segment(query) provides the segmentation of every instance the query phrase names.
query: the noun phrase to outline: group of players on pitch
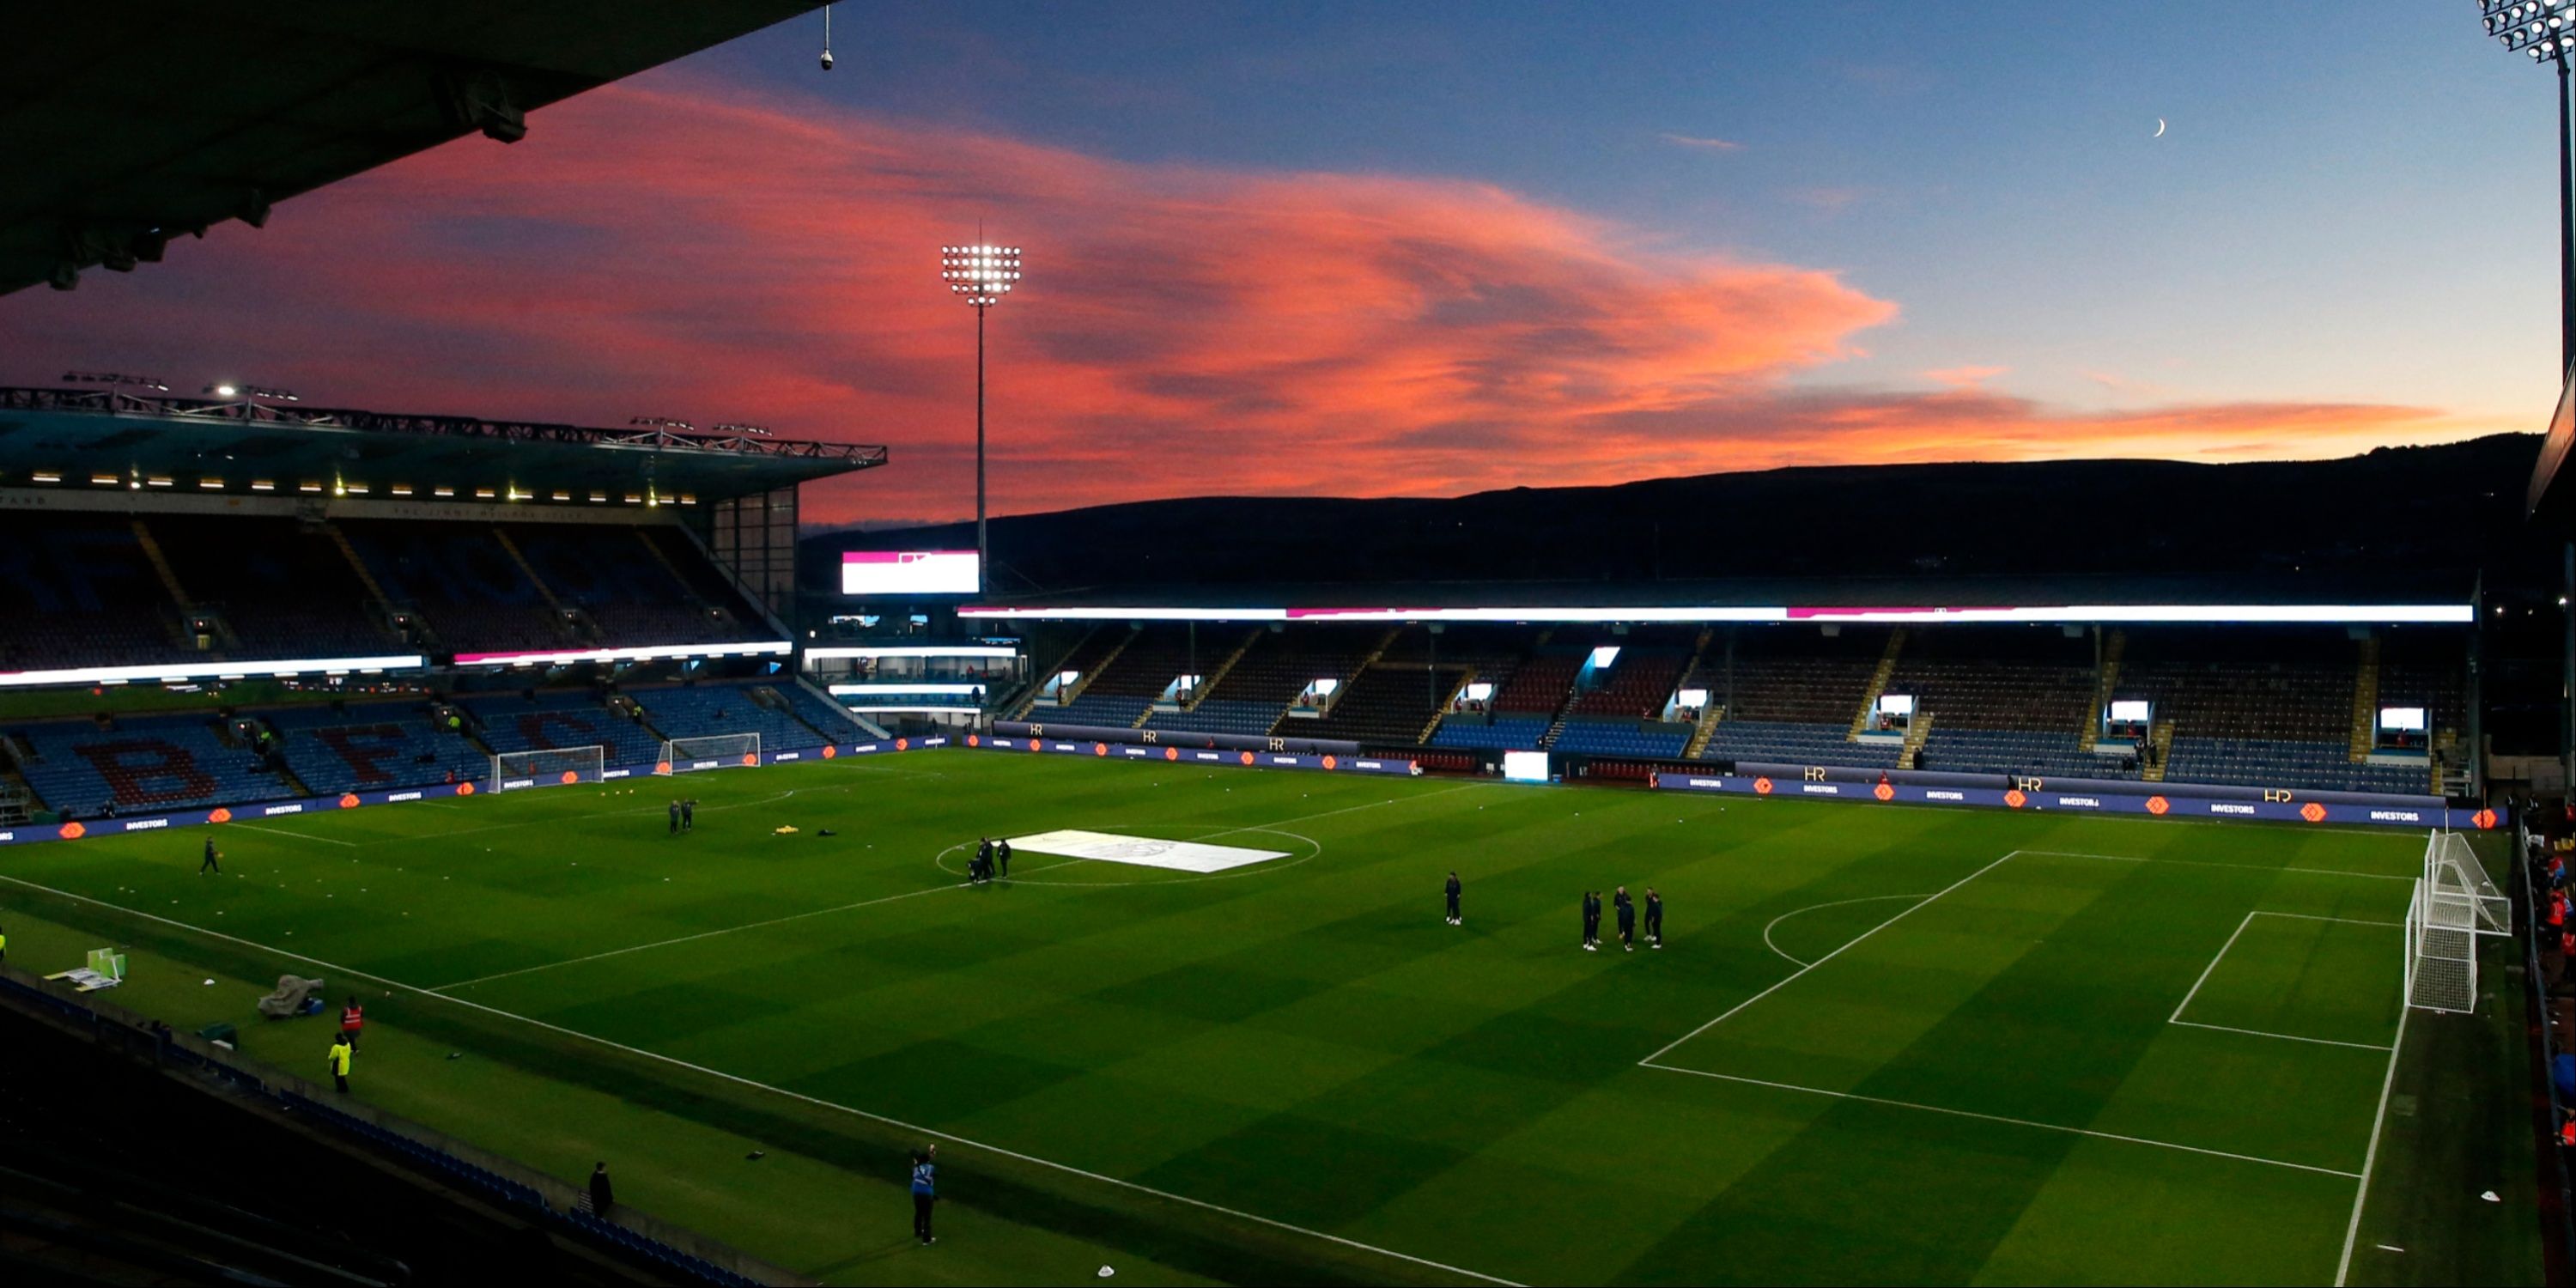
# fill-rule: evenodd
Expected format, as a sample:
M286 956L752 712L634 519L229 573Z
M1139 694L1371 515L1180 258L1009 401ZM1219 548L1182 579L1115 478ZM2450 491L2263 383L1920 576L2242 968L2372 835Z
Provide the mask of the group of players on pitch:
M997 877L1007 878L1012 851L1008 839L981 838L975 856L969 860L969 882L975 884L989 883Z
M1634 951L1637 927L1637 908L1624 886L1616 887L1614 902L1623 951ZM1598 892L1587 890L1582 898L1583 951L1598 951L1602 916L1602 899ZM1663 945L1663 904L1660 896L1651 886L1645 891L1644 930L1650 946L1659 950ZM1447 876L1444 889L1446 923L1454 926L1463 926L1462 881L1453 869Z

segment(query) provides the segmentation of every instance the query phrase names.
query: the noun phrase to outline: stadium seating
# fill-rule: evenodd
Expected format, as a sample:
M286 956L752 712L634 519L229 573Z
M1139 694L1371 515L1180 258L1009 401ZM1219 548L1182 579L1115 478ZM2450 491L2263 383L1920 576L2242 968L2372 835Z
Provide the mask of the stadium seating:
M1578 697L1569 709L1569 715L1610 717L1634 720L1659 718L1677 686L1690 655L1686 650L1633 645L1624 647L1596 687Z
M511 752L602 745L606 766L652 764L658 759L661 739L630 717L605 707L586 693L540 692L533 697L521 695L467 696L460 703L479 723L483 740L494 752Z
M788 711L763 704L760 691L768 686L724 684L634 690L628 693L644 707L647 722L667 738L682 739L746 733L759 734L762 753L819 748L828 740Z
M1931 714L1936 729L2015 730L2067 735L2069 743L2087 726L2097 685L2090 638L2068 638L2055 629L2012 628L2000 630L1920 630L1910 633L1884 691L1914 697L1917 711Z
M1587 659L1588 648L1580 645L1540 646L1507 680L1498 685L1493 698L1493 710L1499 713L1535 713L1553 716L1561 707Z
M131 521L120 517L48 513L0 515L0 585L11 589L8 628L0 633L0 670L33 670L75 665L134 665L185 660L199 654L183 644L178 605L162 584L133 533Z
M1634 720L1570 719L1550 750L1572 754L1597 755L1666 760L1680 756L1691 738L1690 726L1661 724L1646 726Z
M2313 741L2244 737L2175 737L2169 755L2165 780L2263 787L2301 787L2423 795L2429 791L2429 771L2423 766L2377 765L2349 761L2349 742L2322 743Z
M354 704L336 711L326 706L289 707L258 714L281 733L280 747L289 770L313 793L325 794L478 779L488 771L489 757L462 735L433 728L424 704L415 703Z
M641 530L629 527L522 524L504 530L558 603L586 612L608 645L633 645L738 642L772 637L774 632L735 613L736 599L729 594L710 601L682 579L677 564Z
M1293 726L1282 723L1289 706L1315 679L1347 679L1384 634L1383 629L1370 630L1330 626L1300 631L1260 632L1233 666L1211 684L1193 711L1155 713L1146 728L1195 732L1278 733L1302 736L1330 736L1308 730L1308 718L1298 718ZM1201 671L1213 670L1243 638L1219 636L1225 647L1211 657L1204 649L1197 657ZM1178 665L1166 664L1166 669L1179 674Z
M2133 755L2088 752L2081 748L2079 735L2066 729L2052 732L1951 727L1945 713L1926 737L1915 767L1926 770L2108 779L2136 779L2140 772Z
M1376 744L1408 745L1416 742L1467 672L1462 668L1414 663L1402 664L1383 662L1363 669L1338 696L1330 711L1320 718L1298 721L1294 731L1303 735Z
M214 609L238 641L229 650L233 656L249 658L359 657L409 650L383 623L369 591L338 547L320 527L286 519L162 515L151 518L147 526L194 609Z
M457 653L552 651L586 642L579 639L490 528L482 525L378 520L343 524L343 532L385 592L397 605L418 611L448 649Z
M248 749L225 745L212 722L199 716L125 720L109 730L87 720L24 725L14 733L34 754L20 766L29 787L51 807L69 817L98 817L111 802L116 812L179 809L276 799L295 794Z
M1719 761L1755 760L1831 766L1894 768L1902 750L1895 742L1851 742L1847 726L1729 718L1716 725L1700 758Z
M1727 719L1832 726L1838 734L1845 732L1860 706L1886 646L1886 633L1847 630L1838 636L1826 636L1792 627L1747 629L1733 636L1731 655L1725 644L1712 644L1698 671L1713 705L1724 708Z
M1434 733L1429 746L1491 750L1536 750L1552 723L1547 717L1496 714L1488 721L1465 716L1453 716L1445 720Z
M844 742L874 738L878 736L859 724L854 713L837 703L818 696L799 683L787 682L775 685L775 691L786 700L795 717L821 734L827 741Z

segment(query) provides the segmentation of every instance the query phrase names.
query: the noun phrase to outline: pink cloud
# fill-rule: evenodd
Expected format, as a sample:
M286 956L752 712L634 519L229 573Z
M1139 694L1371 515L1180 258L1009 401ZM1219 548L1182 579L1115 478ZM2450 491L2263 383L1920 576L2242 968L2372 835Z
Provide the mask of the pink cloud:
M1961 368L1935 393L1792 392L1787 379L1857 354L1855 336L1895 318L1898 308L1816 268L1644 250L1627 229L1481 183L1388 175L1266 172L1120 162L965 130L744 99L680 77L658 76L594 92L540 113L519 146L465 140L284 205L264 232L229 226L131 278L94 273L78 293L25 292L0 300L0 345L26 380L69 366L151 369L180 385L218 374L289 385L319 403L619 423L637 413L762 423L786 434L891 445L891 468L808 494L815 518L958 514L972 507L973 317L938 282L938 246L983 233L1026 248L1027 279L989 318L994 504L999 513L1193 493L1423 494L1542 482L1596 482L1777 463L2092 454L2323 454L2317 446L2474 432L2425 409L2249 405L2090 416L2059 413L1979 389L1999 369Z

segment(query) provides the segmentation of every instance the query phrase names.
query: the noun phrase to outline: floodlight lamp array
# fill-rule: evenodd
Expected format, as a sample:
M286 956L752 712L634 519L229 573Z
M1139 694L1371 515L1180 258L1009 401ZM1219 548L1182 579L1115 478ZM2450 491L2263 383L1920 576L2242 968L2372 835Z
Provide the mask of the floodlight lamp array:
M2523 52L2536 62L2565 58L2576 49L2576 0L2479 0L2485 29L2510 52Z
M942 247L942 276L953 292L975 308L987 308L997 303L1022 276L1020 248L989 245L963 245Z

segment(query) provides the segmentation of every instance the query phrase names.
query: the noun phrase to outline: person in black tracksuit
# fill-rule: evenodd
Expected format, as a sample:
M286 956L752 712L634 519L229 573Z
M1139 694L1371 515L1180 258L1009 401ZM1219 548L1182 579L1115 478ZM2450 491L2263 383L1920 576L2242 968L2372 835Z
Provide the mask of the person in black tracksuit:
M1444 887L1447 924L1455 926L1464 924L1461 907L1462 883L1454 870L1449 873Z
M1635 924L1635 905L1623 886L1616 888L1614 899L1619 932L1623 942L1623 951L1633 951Z
M201 875L210 870L221 876L219 862L220 854L211 835L205 842L200 870Z
M1645 912L1645 932L1652 947L1659 950L1662 946L1663 934L1663 904L1658 893L1650 886L1646 891Z
M1011 854L1009 841L1005 838L995 841L994 854L997 875L1004 879L1008 879Z
M1585 891L1583 898L1583 948L1588 951L1597 950L1601 912L1600 899L1596 891Z
M668 835L678 835L681 829L680 824L681 809L679 802L675 799L668 804Z
M933 1210L936 1200L935 1169L935 1146L928 1146L912 1154L910 1187L914 1211L914 1234L919 1243L926 1246L936 1242L933 1232Z
M680 817L680 824L682 832L692 832L694 827L694 810L695 802L693 798L685 798L679 803Z
M989 878L994 858L994 844L989 838L980 839L975 857L970 863L970 881L981 883Z

